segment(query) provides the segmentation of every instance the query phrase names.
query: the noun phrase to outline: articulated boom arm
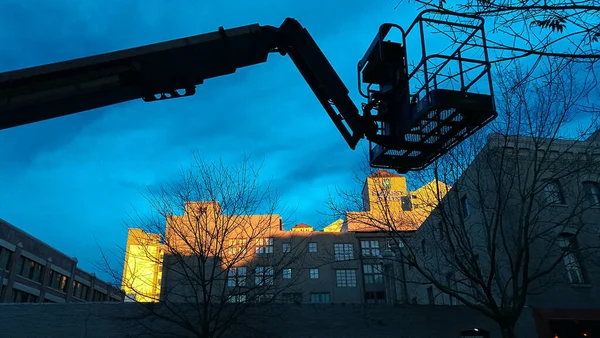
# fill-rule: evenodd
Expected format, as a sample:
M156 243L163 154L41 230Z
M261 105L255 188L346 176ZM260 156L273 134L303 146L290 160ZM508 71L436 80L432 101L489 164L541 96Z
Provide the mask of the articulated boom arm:
M365 133L358 109L350 99L347 89L308 32L295 20L289 18L279 27L251 25L230 29L221 28L216 32L79 59L4 73L0 73L0 129L8 128L102 107L141 98L147 102L195 95L195 86L202 84L204 80L233 73L239 68L266 62L269 53L276 52L289 55L349 145L353 149Z
M226 30L221 28L216 32L79 59L4 73L0 73L0 130L141 98L148 102L194 95L196 86L208 79L234 73L239 68L266 62L270 52L277 52L290 57L350 147L354 149L361 138L366 137L370 143L370 166L393 169L401 173L423 169L497 117L494 100L483 18L440 10L426 10L419 15L407 30L395 24L383 24L358 66L359 92L367 101L360 112L348 95L348 90L308 32L295 19L287 18L280 27L250 25ZM450 50L431 54L424 45L427 25L442 25L443 30L466 32L463 42L450 41ZM411 32L418 32L421 43L421 54L416 67L409 65L406 41ZM401 32L401 42L392 42L386 37L393 27ZM460 80L460 86L455 88L452 81L455 77ZM464 18L472 23L463 23ZM366 93L361 89L366 84Z

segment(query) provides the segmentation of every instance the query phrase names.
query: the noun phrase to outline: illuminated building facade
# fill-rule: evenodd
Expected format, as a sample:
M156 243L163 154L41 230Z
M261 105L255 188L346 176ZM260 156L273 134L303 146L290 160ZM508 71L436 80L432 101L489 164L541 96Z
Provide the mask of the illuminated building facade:
M160 236L156 234L147 234L140 229L129 229L126 251L122 288L126 295L125 301L155 302L159 299L162 274L162 270L163 248L160 241Z
M382 228L370 226L366 221L392 213L411 222L403 227L407 230L414 230L430 210L425 203L418 205L417 200L427 200L428 185L413 192L407 190L406 177L379 170L366 180L363 197L364 212L349 213L346 220L337 220L320 231L314 230L313 226L301 223L285 231L280 215L225 215L218 202L187 202L184 215L168 216L162 244L159 235L145 233L140 229L129 229L123 288L131 299L142 301L155 301L159 300L182 301L187 293L174 285L184 285L184 281L177 279L182 275L173 269L174 264L181 264L187 250L192 257L200 249L202 257L219 257L219 261L207 260L203 263L205 267L214 264L228 275L225 281L215 279L215 287L230 288L231 293L235 293L235 285L242 283L247 287L265 278L274 285L285 285L284 289L275 291L277 302L330 303L405 303L407 299L406 288L398 282L384 278L384 268L397 268L382 266L382 254L389 246L389 232ZM205 232L220 235L200 237L189 222L194 223ZM225 240L217 245L209 238L221 237ZM238 295L233 301L246 301L247 295ZM387 205L384 211L381 195Z
M77 258L70 257L0 218L0 303L51 303L74 302L123 302L124 294L117 288L89 273L77 268Z

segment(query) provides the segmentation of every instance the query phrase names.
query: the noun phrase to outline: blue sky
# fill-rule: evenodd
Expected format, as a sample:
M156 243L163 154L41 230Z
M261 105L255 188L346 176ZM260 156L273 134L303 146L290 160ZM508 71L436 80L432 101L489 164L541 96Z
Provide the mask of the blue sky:
M69 255L78 257L81 267L90 271L101 256L94 241L107 250L126 243L126 229L122 220L127 212L147 207L140 193L145 186L172 179L179 168L191 161L191 151L197 150L208 160L217 160L220 156L232 164L245 153L258 160L265 158L264 177L272 178L288 206L296 210L292 221L317 224L323 219L317 210L323 210L328 187L351 184L353 170L361 159L361 151L351 151L289 59L273 53L268 63L240 70L234 75L208 80L193 97L156 103L145 103L140 100L7 130L0 131L0 217L23 229ZM287 16L296 18L308 29L351 91L356 104L360 103L356 88L356 63L368 46L382 22L394 22L407 26L416 14L411 4L403 4L395 11L396 2L391 0L299 1L264 0L260 1L119 1L115 0L95 1L34 1L4 0L0 5L0 12L6 14L0 22L0 72L86 56L214 31L220 26L230 28L253 23L279 26Z

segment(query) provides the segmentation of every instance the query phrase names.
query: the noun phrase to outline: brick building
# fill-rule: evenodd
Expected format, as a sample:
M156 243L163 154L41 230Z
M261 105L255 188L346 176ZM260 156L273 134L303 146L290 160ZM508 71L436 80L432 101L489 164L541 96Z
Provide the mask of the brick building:
M0 218L0 303L38 303L123 301L124 295L119 289L78 268L76 258L68 256L38 239L5 221Z
M130 229L124 266L123 288L131 299L150 301L168 300L174 302L183 302L192 290L182 291L183 285L191 283L189 273L184 275L179 270L197 271L201 266L192 266L200 256L223 256L215 260L205 261L204 266L216 264L219 271L210 270L211 276L195 276L197 285L204 283L207 278L216 289L223 288L232 301L250 301L248 291L243 291L243 296L238 290L252 288L262 282L268 284L268 289L256 298L272 299L277 302L326 303L407 303L405 285L384 277L383 251L388 250L390 243L389 234L366 221L385 216L380 206L380 196L374 192L384 185L394 213L422 221L431 210L424 207L419 208L415 200L428 200L426 187L410 192L404 176L378 171L366 179L361 203L365 211L352 213L345 221L339 220L319 231L309 225L300 223L285 231L280 215L225 215L218 202L187 202L184 214L168 217L162 245L159 235L147 233L140 229ZM197 232L212 233L224 238L224 242L213 248L214 243L203 243ZM154 255L160 245L165 246L158 256ZM184 259L185 251L190 251L191 258ZM199 246L205 251L200 254L196 251ZM402 230L413 231L414 227ZM193 249L189 243L196 243Z

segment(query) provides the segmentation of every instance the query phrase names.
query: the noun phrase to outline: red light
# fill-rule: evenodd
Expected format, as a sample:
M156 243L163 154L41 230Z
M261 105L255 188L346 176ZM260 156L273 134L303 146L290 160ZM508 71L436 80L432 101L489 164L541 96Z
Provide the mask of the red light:
M560 337L556 334L555 333L554 338L558 338Z
M587 333L583 333L583 337L588 337L588 334Z

